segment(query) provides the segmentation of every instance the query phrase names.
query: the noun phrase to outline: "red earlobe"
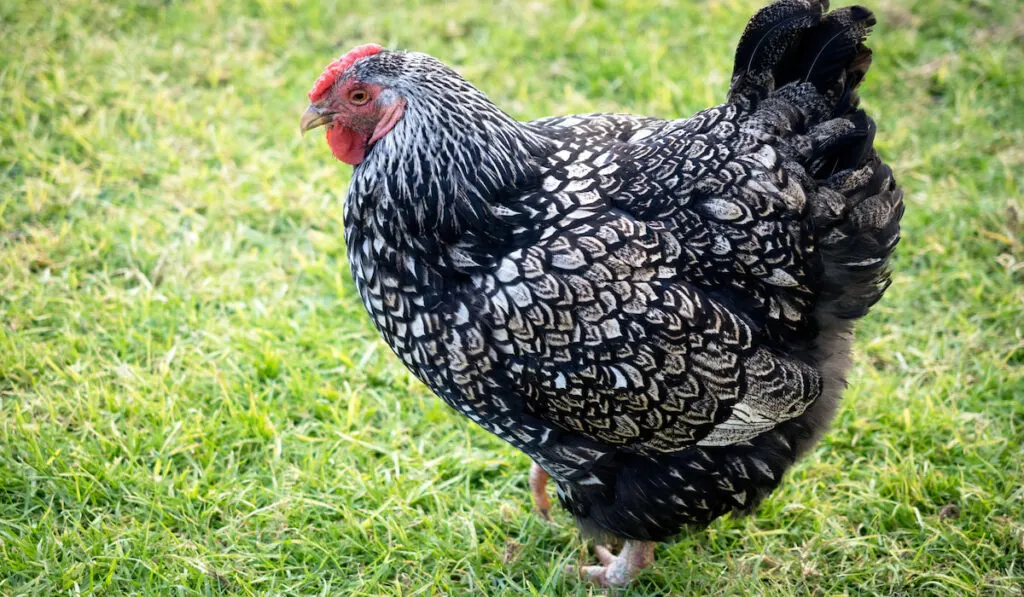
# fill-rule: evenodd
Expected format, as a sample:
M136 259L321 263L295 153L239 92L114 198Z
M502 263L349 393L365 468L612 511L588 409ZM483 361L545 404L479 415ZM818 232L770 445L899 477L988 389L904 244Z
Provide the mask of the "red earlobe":
M369 144L373 144L388 133L394 127L404 114L406 103L404 99L398 98L384 109L369 141Z

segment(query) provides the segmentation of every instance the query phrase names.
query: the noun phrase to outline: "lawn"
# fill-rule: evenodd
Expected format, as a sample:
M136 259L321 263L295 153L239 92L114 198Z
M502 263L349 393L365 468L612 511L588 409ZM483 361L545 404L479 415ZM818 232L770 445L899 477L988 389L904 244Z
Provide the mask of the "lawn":
M553 526L533 515L526 484L527 458L451 413L400 365L370 325L351 284L342 237L342 205L350 168L332 159L320 135L301 139L297 127L309 87L329 59L366 40L430 53L453 65L513 115L526 119L567 112L618 111L683 117L724 99L735 41L758 2L626 0L439 3L359 0L342 2L28 2L0 0L0 399L0 595L598 595L562 569L590 557L565 512L556 508ZM626 595L1022 595L1024 588L1024 8L1019 1L869 0L880 19L871 43L877 57L861 94L879 124L878 145L905 187L907 208L892 288L861 326L851 384L833 430L753 517L725 519L658 549L656 564Z

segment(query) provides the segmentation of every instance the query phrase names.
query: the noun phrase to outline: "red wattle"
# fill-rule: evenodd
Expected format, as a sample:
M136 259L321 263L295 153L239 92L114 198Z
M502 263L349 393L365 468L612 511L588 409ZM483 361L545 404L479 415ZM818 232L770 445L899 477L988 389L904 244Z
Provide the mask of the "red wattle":
M367 147L367 137L352 130L339 126L332 126L327 130L326 138L333 154L338 160L353 166L357 165L363 161Z

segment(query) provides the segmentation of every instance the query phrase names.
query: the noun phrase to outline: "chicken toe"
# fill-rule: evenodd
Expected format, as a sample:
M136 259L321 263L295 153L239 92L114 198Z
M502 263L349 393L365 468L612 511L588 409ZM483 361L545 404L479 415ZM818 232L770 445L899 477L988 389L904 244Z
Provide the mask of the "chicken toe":
M580 571L580 576L590 582L604 587L625 586L631 583L638 571L647 567L653 563L655 542L626 540L621 551L617 556L605 547L599 545L595 547L595 554L602 565L581 566Z

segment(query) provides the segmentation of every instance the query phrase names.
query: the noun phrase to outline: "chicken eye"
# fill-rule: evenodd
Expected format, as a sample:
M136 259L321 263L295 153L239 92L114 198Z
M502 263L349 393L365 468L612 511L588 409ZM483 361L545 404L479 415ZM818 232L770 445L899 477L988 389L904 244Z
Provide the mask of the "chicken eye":
M352 104L357 105L362 105L366 103L369 99L369 95L366 91L357 89L352 91L349 95L349 100Z

